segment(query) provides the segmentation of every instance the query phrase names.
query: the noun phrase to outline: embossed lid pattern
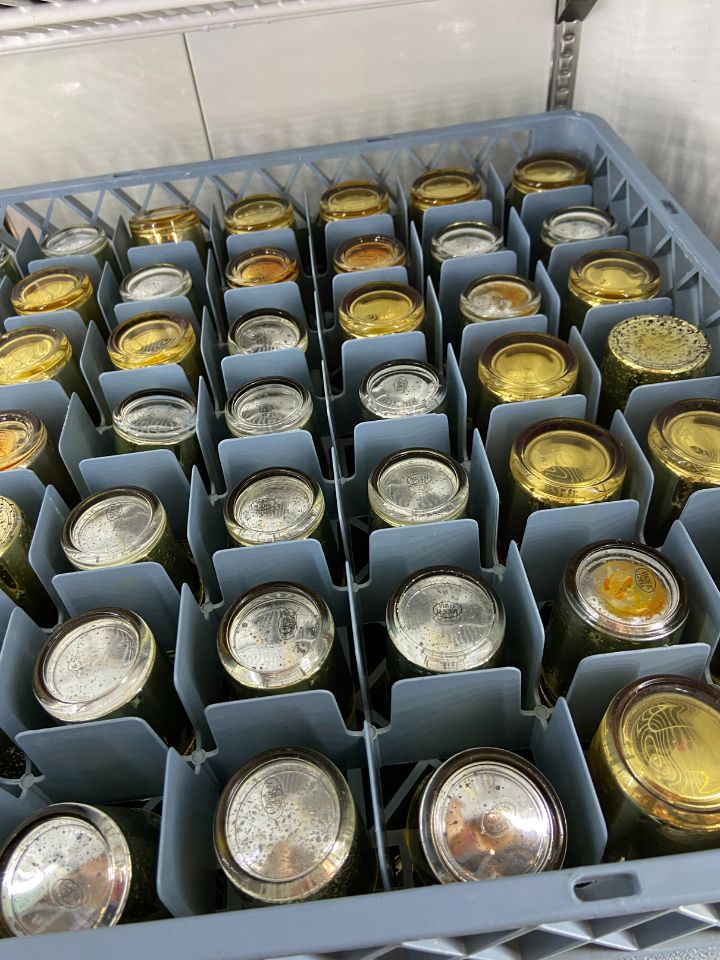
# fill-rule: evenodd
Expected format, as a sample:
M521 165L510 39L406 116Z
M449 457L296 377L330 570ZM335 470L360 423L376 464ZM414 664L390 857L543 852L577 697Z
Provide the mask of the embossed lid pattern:
M196 346L196 337L192 324L184 317L176 313L165 311L149 311L137 315L122 322L111 332L107 346L110 358L114 366L121 369L131 369L165 363L180 363Z
M388 419L430 413L434 411L444 402L446 390L437 371L429 364L414 360L393 360L379 365L369 372L361 385L359 393L361 404L374 416L381 419Z
M440 229L431 240L431 254L438 261L443 261L457 257L483 254L496 251L503 246L503 235L495 226L477 221L458 221L447 225Z
M120 295L122 300L126 302L133 302L181 296L185 296L192 290L192 279L188 270L181 266L169 263L154 263L142 267L125 276L120 286Z
M148 490L132 487L117 487L92 494L72 510L65 523L62 536L62 547L72 564L82 569L132 563L144 559L163 534L167 523L165 511L157 497Z
M19 506L11 499L4 496L0 496L0 555L15 539L15 537L21 526L24 516Z
M0 385L16 384L51 379L68 363L72 356L72 348L66 335L61 331L49 326L33 326L15 329L0 336Z
M385 521L393 524L437 522L455 518L463 513L467 503L469 488L467 475L463 467L452 458L437 451L421 449L408 449L388 457L377 466L370 476L368 483L368 494L371 506Z
M255 436L306 428L313 412L312 398L305 386L291 379L279 377L268 377L246 383L231 395L225 407L226 422L231 433L236 437Z
M228 528L235 540L246 545L301 539L311 536L320 524L325 512L323 493L316 481L300 471L283 468L276 468L258 472L245 480L231 491L225 503L225 517Z
M350 180L335 184L326 190L320 198L319 214L321 220L327 222L386 213L389 209L389 196L386 190L380 185L371 181L357 180Z
M250 249L234 257L228 264L225 271L225 280L230 287L250 287L296 280L299 275L299 265L296 259L283 249L268 246Z
M161 389L140 391L124 398L113 410L113 426L117 433L135 443L151 445L173 445L195 434L197 416L195 399L178 391Z
M24 277L15 285L11 295L12 306L20 315L73 308L81 305L94 293L92 282L88 275L77 269L70 267L49 266Z
M60 257L85 254L94 255L101 251L108 242L108 237L98 225L85 223L66 227L47 235L40 247L45 256Z
M243 315L233 325L228 336L228 345L231 354L248 354L292 348L296 347L306 351L308 343L307 333L295 317L286 311L270 308L263 308Z
M252 194L236 200L227 207L224 218L225 228L228 233L237 234L261 230L292 227L294 223L294 211L291 203L284 198L273 194Z

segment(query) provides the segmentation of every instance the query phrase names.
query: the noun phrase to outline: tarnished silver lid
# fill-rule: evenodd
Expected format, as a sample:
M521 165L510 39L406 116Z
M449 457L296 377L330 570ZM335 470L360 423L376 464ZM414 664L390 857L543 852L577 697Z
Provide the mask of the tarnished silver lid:
M97 255L108 242L108 238L104 231L98 225L86 223L69 226L58 230L48 235L41 244L41 250L46 257L62 257L74 255Z
M505 630L505 611L495 591L479 577L458 567L437 566L423 569L412 574L397 587L388 604L386 619L389 640L404 658L424 670L435 673L448 673L480 668L494 661L502 644Z
M435 450L420 448L413 448L400 451L385 458L370 475L368 482L368 494L370 506L376 515L391 526L409 524L436 522L455 519L465 514L469 492L468 476L462 465L449 456Z
M301 471L288 468L278 467L257 472L235 487L227 497L224 510L225 522L232 537L242 545L249 545L309 538L319 526L325 514L325 503L323 494L317 481Z
M359 393L360 402L370 415L379 419L387 419L431 413L438 409L444 403L446 390L440 376L435 368L429 364L415 360L393 360L379 365L370 371L362 382Z
M197 405L193 398L179 391L164 389L148 389L131 394L118 403L113 412L113 427L119 435L136 444L145 444L149 446L170 445L180 442L195 434L197 417Z
M63 803L49 806L33 814L22 823L6 843L0 855L0 908L3 926L13 936L63 932L113 926L121 919L130 891L132 864L130 850L123 832L111 816L96 807L79 803Z
M126 276L122 281L120 287L120 297L125 302L134 302L188 295L192 289L192 279L188 270L184 267L169 263L154 263L139 268Z
M228 429L234 437L247 437L307 428L313 413L313 402L310 393L303 384L285 377L265 377L246 383L231 395L225 406L225 416Z
M294 583L274 582L256 587L231 605L223 616L218 633L218 653L224 668L233 679L243 686L264 691L291 687L315 675L328 657L334 643L334 621L325 600L313 591Z
M55 629L37 655L33 677L33 690L38 701L49 714L60 722L73 723L100 719L111 716L132 702L145 686L153 667L157 653L154 637L144 620L130 610L109 607L95 609L67 621Z
M509 751L488 748L467 750L452 757L436 770L425 787L419 807L419 830L421 846L428 865L439 882L470 881L532 873L559 868L563 862L566 846L566 821L560 802L551 784L536 767Z
M328 759L311 750L300 748L291 750L273 750L257 756L238 771L224 788L215 814L214 829L215 848L221 867L232 884L253 901L264 904L278 904L319 897L335 880L351 854L357 823L355 805L347 783L340 772Z
M592 239L609 236L616 232L616 222L614 217L608 212L592 206L570 206L552 212L543 222L541 234L542 240L550 246L568 242Z
M441 228L431 240L431 254L436 261L440 262L458 257L483 254L493 252L502 248L504 240L502 234L495 226L478 221L456 221Z
M228 337L228 349L230 354L248 354L294 348L306 351L308 343L307 330L293 315L286 311L272 308L262 308L242 315L231 327Z

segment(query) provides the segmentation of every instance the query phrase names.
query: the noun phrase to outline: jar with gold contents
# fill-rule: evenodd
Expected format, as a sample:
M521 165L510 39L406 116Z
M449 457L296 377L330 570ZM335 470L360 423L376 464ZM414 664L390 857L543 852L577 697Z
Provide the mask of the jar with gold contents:
M44 423L29 410L0 410L0 470L31 469L45 486L53 485L67 505L76 504L79 498L75 485L48 432Z
M27 315L64 310L75 310L86 324L95 321L102 330L102 325L98 323L100 314L93 285L89 276L80 270L70 267L50 266L37 271L21 279L14 287L11 296L12 307L18 315Z
M148 209L143 209L129 219L128 224L133 243L139 245L174 243L186 241L192 242L197 249L201 260L204 264L207 257L207 245L203 228L198 210L190 205L178 204Z
M677 644L681 641L689 612L689 599L686 581L678 569L658 551L640 544L617 540L607 540L584 547L573 556L565 569L553 607L546 634L540 678L540 689L544 702L550 706L567 693L580 661L593 655Z
M332 185L321 195L319 209L319 220L324 223L388 213L390 208L390 198L386 189L380 184L365 180L347 180Z
M364 420L379 420L444 412L446 400L446 386L439 372L430 364L416 360L390 360L370 370L363 380L359 390L359 397Z
M275 194L252 194L235 200L227 207L224 217L225 230L228 235L242 234L266 230L286 228L294 229L296 225L294 209L290 200Z
M167 311L151 311L138 314L122 322L111 331L107 346L109 358L116 369L137 369L165 364L178 364L185 373L191 388L196 392L202 371L202 361L197 337L192 323L180 314Z
M16 502L5 496L0 496L0 588L11 600L25 611L39 625L45 627L56 624L58 617L57 610L29 560L29 553L33 532L27 517Z
M407 265L407 257L404 245L393 237L383 235L369 234L352 237L339 246L335 253L333 264L335 273L342 273Z
M537 314L541 307L541 293L534 283L520 276L508 274L493 274L482 277L471 282L460 295L459 305L464 324L516 317L531 316Z
M230 260L225 271L226 284L232 288L244 288L297 280L299 275L299 265L297 260L286 251L275 247L258 247L247 250Z
M424 329L425 309L423 299L417 290L405 284L388 281L378 281L356 287L344 296L339 308L338 317L341 336L345 339L355 339L389 334L410 332Z
M414 180L410 188L409 205L409 215L421 235L422 216L426 210L481 199L484 193L484 185L479 176L474 172L458 168L440 168L424 172Z
M168 389L149 389L130 394L118 403L111 414L116 453L122 454L165 449L173 453L187 477L191 477L193 465L202 468L203 464L197 437L197 405L192 397L179 391Z
M228 351L230 355L259 353L269 351L297 348L306 353L308 345L308 332L304 323L287 311L278 308L264 307L242 314L232 325L228 335Z
M468 475L462 465L449 455L427 448L411 448L393 453L382 460L371 473L368 480L368 497L371 530L460 519L466 516L469 494Z
M615 218L607 211L591 206L569 206L554 211L544 220L541 230L541 259L547 266L553 249L557 246L567 243L607 237L617 233L617 224Z
M107 263L118 280L121 276L119 264L114 250L108 236L103 229L96 224L86 223L64 227L47 235L41 245L41 249L45 257L54 258L83 255L92 256L97 262L101 272Z
M513 207L520 213L524 197L530 194L585 184L589 182L590 178L588 167L584 160L577 156L561 153L539 153L526 157L518 162L513 170L512 179L507 195L508 206Z

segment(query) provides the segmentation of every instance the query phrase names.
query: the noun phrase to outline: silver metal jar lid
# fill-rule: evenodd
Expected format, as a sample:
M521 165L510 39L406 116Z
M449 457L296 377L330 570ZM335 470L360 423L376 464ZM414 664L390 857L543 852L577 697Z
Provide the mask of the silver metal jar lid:
M425 670L435 673L456 672L480 668L494 659L503 641L505 629L505 612L497 593L479 577L458 567L437 566L423 569L410 575L397 587L388 604L386 621L389 639L405 659Z
M431 254L436 261L441 262L458 257L490 253L502 248L504 242L502 233L495 226L478 221L457 221L442 227L432 239L431 244Z
M232 326L228 336L228 348L230 354L248 354L285 349L296 348L306 351L308 343L307 330L290 312L272 308L262 308L245 314L238 318Z
M197 405L193 398L179 391L164 389L148 389L131 394L118 403L113 412L113 427L118 434L134 443L152 445L172 445L193 436L196 430L197 414Z
M94 224L79 224L62 228L47 236L41 244L41 250L46 257L60 257L85 254L95 255L101 251L109 241L105 232L98 226Z
M143 560L161 538L167 526L166 513L158 498L148 490L130 486L107 489L91 495L75 507L68 516L63 529L61 542L64 552L72 564L80 569L128 564Z
M278 542L309 537L319 526L325 514L325 504L323 494L317 481L301 471L288 468L278 467L257 472L235 487L228 496L225 505L225 522L234 539L244 545Z
M246 383L231 395L225 406L225 418L230 433L237 437L246 437L283 432L304 428L313 415L313 399L306 387L297 381L283 377L265 377Z
M400 451L385 458L370 475L368 482L369 503L376 514L389 524L427 523L453 519L463 514L466 507L469 491L468 477L462 465L449 456L434 450L421 448L412 448Z
M359 395L361 404L374 416L380 419L388 419L430 413L437 409L444 402L446 389L436 369L429 364L415 360L392 360L379 365L368 373L361 384Z
M436 770L425 787L419 808L419 830L421 846L430 869L440 882L471 881L532 873L559 868L563 862L566 846L566 823L564 813L553 787L536 767L509 751L488 748L467 750L452 757Z
M340 771L327 759L311 750L300 748L291 750L273 750L254 758L236 773L223 790L215 815L214 830L215 848L221 867L232 884L248 897L259 903L277 904L316 897L336 879L351 853L357 822L357 814L350 790Z
M230 606L223 617L218 632L218 653L224 668L233 679L244 686L265 691L293 686L310 678L321 668L333 646L335 631L332 615L325 601L313 591L294 583L272 582L251 590Z
M192 289L192 279L188 270L181 266L169 263L155 263L141 267L124 277L120 286L120 297L125 302L134 302L188 295Z
M27 818L9 838L0 854L0 909L3 926L14 936L63 932L113 926L121 919L130 892L132 867L130 850L123 832L112 817L96 807L79 803L62 803L48 806Z
M146 623L136 614L128 610L108 607L95 609L65 622L55 629L41 649L36 660L33 678L33 689L38 702L53 717L60 722L73 723L101 719L112 715L132 702L145 686L154 664L157 652L154 638Z
M551 246L563 243L597 238L613 235L616 230L616 219L609 213L599 208L588 206L571 206L554 211L543 222L541 233L542 240Z

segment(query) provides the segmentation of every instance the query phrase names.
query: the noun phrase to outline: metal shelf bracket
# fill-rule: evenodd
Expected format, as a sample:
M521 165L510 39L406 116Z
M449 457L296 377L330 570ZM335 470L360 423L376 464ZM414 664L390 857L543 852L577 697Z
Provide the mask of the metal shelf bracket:
M551 68L547 102L547 110L568 109L572 107L575 86L582 22L587 18L597 0L557 0L557 5L554 32Z

